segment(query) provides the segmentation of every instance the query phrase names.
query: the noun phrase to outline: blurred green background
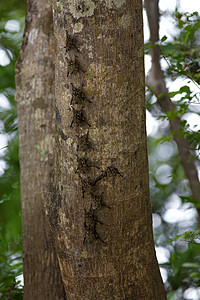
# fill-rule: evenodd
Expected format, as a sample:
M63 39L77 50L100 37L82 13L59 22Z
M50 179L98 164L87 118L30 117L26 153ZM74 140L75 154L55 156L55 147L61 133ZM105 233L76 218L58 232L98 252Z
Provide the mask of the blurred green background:
M0 238L0 299L22 299L22 288L20 284L20 277L22 270L21 216L20 189L20 176L18 152L17 118L16 109L16 105L14 100L15 92L15 74L14 69L16 61L18 57L23 34L25 10L26 0L10 0L8 1L1 1L0 6L0 150Z

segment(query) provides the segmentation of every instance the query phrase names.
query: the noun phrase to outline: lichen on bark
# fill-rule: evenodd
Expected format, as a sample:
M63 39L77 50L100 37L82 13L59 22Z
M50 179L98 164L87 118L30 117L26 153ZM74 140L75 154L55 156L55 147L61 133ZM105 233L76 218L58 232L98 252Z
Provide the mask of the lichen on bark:
M69 10L74 18L78 19L82 17L88 17L93 15L94 13L95 5L93 1L89 0L68 0Z
M116 7L119 8L126 3L126 0L99 0L102 1L100 2L105 1L106 4L109 9Z

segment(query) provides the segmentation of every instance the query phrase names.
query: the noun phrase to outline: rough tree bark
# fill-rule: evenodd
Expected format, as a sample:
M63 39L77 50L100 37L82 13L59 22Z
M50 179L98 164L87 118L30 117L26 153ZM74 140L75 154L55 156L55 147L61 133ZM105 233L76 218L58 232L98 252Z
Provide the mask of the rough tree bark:
M63 291L51 238L53 236L60 269L67 299L110 299L136 299L161 300L166 298L155 254L152 231L151 209L149 197L147 152L146 144L144 86L142 8L142 0L70 0L53 1L53 20L55 40L55 49L51 29L51 9L47 2L34 0L29 8L23 46L18 66L17 92L19 120L20 156L22 171L22 195L25 278L25 299L65 299ZM42 289L41 277L43 273L51 282L48 295L38 296ZM43 203L52 234L49 233L43 214ZM55 63L55 107L53 102L54 94L54 61ZM44 270L45 261L51 261L51 265ZM58 295L53 297L49 294L57 289ZM51 267L55 262L55 272ZM37 271L33 272L33 263ZM53 281L51 275L56 276Z
M43 192L46 187L46 182L50 171L52 167L53 151L53 137L55 130L54 93L54 40L52 22L52 10L48 0L29 0L27 3L27 13L22 47L16 68L16 82L17 92L16 97L18 112L19 141L21 176L22 221L23 225L23 260L24 282L24 300L57 300L65 299L65 295L56 253L51 233L47 225L44 210L44 196L47 197Z
M57 115L56 156L54 172L51 176L49 188L52 194L51 202L46 202L46 212L54 237L67 298L75 299L165 299L165 294L156 259L153 243L148 183L148 169L146 145L145 119L143 51L142 1L138 0L93 1L89 0L81 1L77 0L67 1L54 1L54 29L56 41L55 72L55 92Z

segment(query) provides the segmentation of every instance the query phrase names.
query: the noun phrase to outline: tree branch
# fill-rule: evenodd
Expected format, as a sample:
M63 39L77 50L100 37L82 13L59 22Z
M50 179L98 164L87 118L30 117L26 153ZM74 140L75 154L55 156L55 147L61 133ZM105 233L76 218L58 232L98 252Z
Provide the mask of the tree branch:
M153 86L152 91L154 93L161 108L165 113L176 110L176 107L169 97L168 91L165 80L163 72L161 68L160 59L161 51L159 45L150 49L150 52L152 60L152 64L147 80L146 84L149 88ZM179 117L174 118L176 119L170 121L171 130L175 132L174 139L176 141L178 148L181 162L185 172L185 174L189 182L193 197L199 200L199 182L197 170L194 161L190 159L192 155L190 151L190 147L187 141L184 137L182 138L179 137L180 127L181 129L180 121L181 121ZM159 40L159 5L158 7L159 0L145 0L145 6L149 25L150 33L150 41L152 45ZM200 227L200 209L198 209L198 222Z

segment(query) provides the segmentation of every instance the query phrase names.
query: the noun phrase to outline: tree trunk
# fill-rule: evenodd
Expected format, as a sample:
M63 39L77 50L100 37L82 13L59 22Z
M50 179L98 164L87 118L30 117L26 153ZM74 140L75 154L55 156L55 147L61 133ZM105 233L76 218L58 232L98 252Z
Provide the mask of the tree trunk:
M148 167L146 143L145 120L142 13L142 0L83 0L53 1L53 21L51 15L51 8L48 1L31 0L28 4L25 33L20 58L17 65L17 92L19 127L23 222L23 239L25 292L24 299L65 299L65 292L67 299L98 299L136 299L161 300L166 298L154 250L148 180ZM43 205L48 219L48 226L44 215ZM54 27L55 47L53 36L52 23ZM47 230L50 224L51 233ZM56 258L57 252L59 267Z
M66 293L68 299L147 299L157 300L166 299L164 289L155 255L152 232L151 209L149 197L147 152L146 144L144 87L142 11L142 0L117 0L109 1L73 0L66 1L54 1L54 31L56 40L55 63L55 89L57 124L54 171L50 177L49 189L52 199L45 202L46 212L54 238Z
M44 210L44 192L49 173L52 167L53 151L53 142L55 130L54 95L54 40L52 24L52 9L47 0L29 0L27 4L27 11L26 22L23 41L20 57L16 66L16 81L17 91L16 98L18 110L19 136L21 176L22 217L23 225L23 255L24 285L24 300L58 300L65 299L65 295L56 253L51 233L47 225Z

